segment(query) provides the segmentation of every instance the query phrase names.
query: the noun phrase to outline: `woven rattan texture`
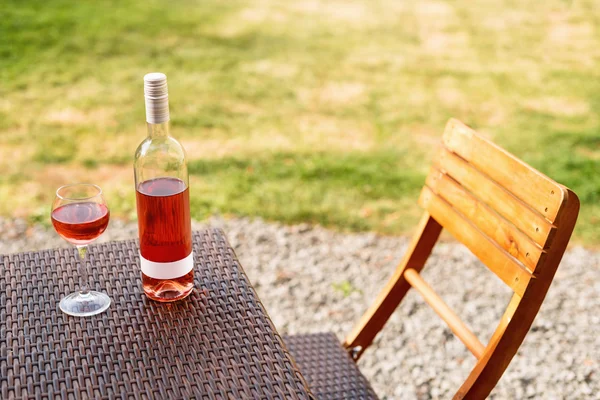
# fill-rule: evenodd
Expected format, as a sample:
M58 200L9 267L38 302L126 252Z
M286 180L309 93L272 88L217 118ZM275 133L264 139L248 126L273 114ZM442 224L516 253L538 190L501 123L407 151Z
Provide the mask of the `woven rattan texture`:
M318 399L328 400L347 399L378 399L369 383L359 370L354 361L350 358L333 333L320 333L303 335L285 336L284 340L289 350L310 386L313 393Z
M76 269L77 261L74 248L0 256L0 398L72 398L167 399L188 398L226 399L257 398L310 398L306 383L293 363L273 325L221 231L208 230L194 233L195 269L195 290L186 300L170 304L160 304L147 299L142 292L138 260L138 246L136 241L115 242L89 247L90 280L94 289L106 292L113 301L108 312L89 318L73 318L61 313L57 306L61 298L78 287Z

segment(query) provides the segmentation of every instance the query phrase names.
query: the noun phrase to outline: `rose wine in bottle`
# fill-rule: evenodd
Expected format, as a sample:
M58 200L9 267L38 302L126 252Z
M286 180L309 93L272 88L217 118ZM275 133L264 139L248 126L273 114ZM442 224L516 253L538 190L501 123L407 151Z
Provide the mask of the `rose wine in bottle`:
M165 302L180 300L190 294L193 288L193 261L188 175L185 151L179 142L169 134L169 117L168 94L166 76L161 73L149 73L144 78L144 87L148 136L139 146L135 155L134 167L140 248L140 260L143 289L147 296L154 300Z

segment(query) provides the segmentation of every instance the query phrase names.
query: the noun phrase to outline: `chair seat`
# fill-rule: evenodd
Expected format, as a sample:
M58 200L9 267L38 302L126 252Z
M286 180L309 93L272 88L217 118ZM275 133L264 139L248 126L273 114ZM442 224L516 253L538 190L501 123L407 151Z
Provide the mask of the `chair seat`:
M313 394L319 399L377 399L375 392L333 333L319 333L288 336L283 338L286 345L295 360L298 367L307 381Z

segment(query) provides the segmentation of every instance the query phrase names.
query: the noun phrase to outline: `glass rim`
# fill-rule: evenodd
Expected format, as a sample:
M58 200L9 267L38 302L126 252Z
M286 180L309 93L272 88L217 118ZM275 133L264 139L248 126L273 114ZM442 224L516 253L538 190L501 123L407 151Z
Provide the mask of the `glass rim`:
M57 197L63 200L70 200L74 201L87 200L102 195L103 191L98 185L89 183L72 183L74 184L69 184L61 186L56 190L56 197ZM59 194L60 191L67 188L76 187L76 186L89 187L93 187L99 192L91 196L85 197L70 197Z

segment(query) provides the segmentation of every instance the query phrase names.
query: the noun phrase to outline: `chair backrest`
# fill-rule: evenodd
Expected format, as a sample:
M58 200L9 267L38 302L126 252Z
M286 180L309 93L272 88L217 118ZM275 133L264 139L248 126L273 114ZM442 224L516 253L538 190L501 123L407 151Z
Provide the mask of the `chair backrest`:
M419 200L425 211L409 249L384 289L343 344L356 361L371 343L410 288L415 288L440 316L477 359L475 367L455 395L456 399L470 398L481 399L488 395L502 375L528 332L546 294L573 231L579 210L579 200L572 191L547 177L480 135L459 121L452 119L448 123L443 136L443 145L432 166ZM515 293L488 344L484 346L477 338L419 275L443 227L467 247Z

